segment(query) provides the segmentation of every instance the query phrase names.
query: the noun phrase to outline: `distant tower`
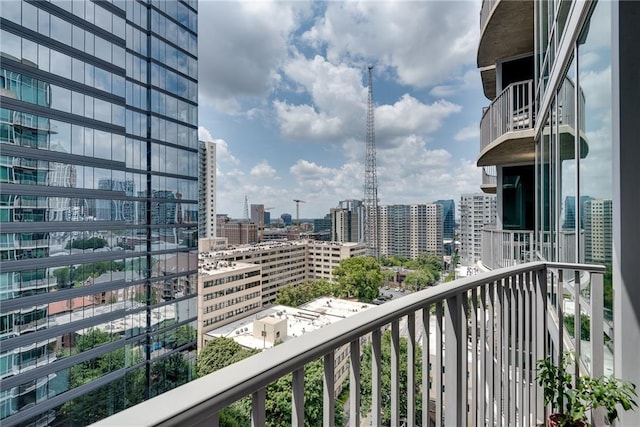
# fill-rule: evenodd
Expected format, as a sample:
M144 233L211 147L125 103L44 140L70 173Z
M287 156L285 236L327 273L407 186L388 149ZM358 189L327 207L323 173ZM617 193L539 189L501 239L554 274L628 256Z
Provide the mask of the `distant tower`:
M368 66L368 96L367 119L366 142L365 184L364 187L364 198L365 212L364 239L368 249L368 255L378 258L380 254L379 245L378 210L378 197L376 163L375 134L374 109L372 86L372 72L373 66Z

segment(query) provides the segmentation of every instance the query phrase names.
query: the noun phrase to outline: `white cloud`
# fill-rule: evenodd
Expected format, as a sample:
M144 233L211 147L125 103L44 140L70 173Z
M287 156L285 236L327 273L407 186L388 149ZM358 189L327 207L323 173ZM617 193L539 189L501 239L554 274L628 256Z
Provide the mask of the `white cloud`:
M230 152L228 144L225 140L221 139L215 139L209 130L203 126L199 126L198 131L198 137L200 141L211 141L216 143L216 159L218 163L222 163L237 164L239 163L238 159Z
M478 139L480 134L479 124L475 123L461 129L455 134L454 139L457 141L461 141L473 139Z
M253 166L250 172L251 176L261 179L272 179L277 177L276 170L265 160Z
M235 113L240 107L239 100L244 97L264 97L270 93L280 80L278 69L288 56L288 42L291 34L298 26L301 19L308 13L310 4L295 2L259 1L261 2L206 1L199 4L199 79L200 103L214 105L220 112Z
M317 20L316 24L302 36L311 47L326 46L328 59L333 62L347 61L361 64L369 58L376 58L377 64L394 72L401 83L419 87L427 87L461 75L463 66L473 64L479 36L478 18L480 2L377 2L356 1L352 2L329 2L324 16Z

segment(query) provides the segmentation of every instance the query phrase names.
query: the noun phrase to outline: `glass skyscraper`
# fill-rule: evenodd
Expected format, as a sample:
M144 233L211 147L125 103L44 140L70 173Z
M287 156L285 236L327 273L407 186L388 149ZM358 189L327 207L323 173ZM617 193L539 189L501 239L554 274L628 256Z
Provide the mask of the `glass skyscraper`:
M3 1L0 7L0 260L0 425L80 425L90 423L191 380L196 339L197 241L198 227L197 0L62 1Z

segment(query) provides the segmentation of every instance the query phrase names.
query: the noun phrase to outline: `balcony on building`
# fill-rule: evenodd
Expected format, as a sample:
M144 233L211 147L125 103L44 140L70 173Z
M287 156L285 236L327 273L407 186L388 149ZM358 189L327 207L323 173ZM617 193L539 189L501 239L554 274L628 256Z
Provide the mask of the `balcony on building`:
M542 391L535 381L535 361L549 356L557 360L564 350L571 349L579 355L578 366L580 373L599 376L611 370L604 339L603 322L603 266L532 262L469 277L430 288L367 310L267 350L100 421L97 426L146 425L220 425L220 411L243 397L250 397L252 425L263 426L268 420L266 386L284 376L292 374L291 412L290 425L305 426L304 366L319 358L324 364L322 399L323 426L335 426L335 406L343 404L337 400L334 386L335 352L343 345L349 346L348 425L381 425L382 401L389 404L391 426L444 425L541 425L547 414L542 398ZM591 316L590 341L580 340L580 329L567 330L564 326L564 315ZM391 336L390 372L383 371L381 344L382 333L389 328ZM363 366L360 356L364 339L369 336L372 348L371 366ZM361 393L361 371L371 369L371 393ZM401 371L401 339L407 339L406 374ZM390 395L382 396L382 375L390 377ZM406 390L406 409L401 409L401 390ZM370 399L370 410L361 410L364 399ZM417 412L418 405L429 410ZM418 365L422 374L416 375Z

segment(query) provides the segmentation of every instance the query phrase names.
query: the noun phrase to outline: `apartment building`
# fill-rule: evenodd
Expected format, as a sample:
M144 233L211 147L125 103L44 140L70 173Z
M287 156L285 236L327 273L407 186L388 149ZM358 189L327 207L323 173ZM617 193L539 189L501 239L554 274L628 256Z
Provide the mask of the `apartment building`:
M482 258L482 231L486 228L495 226L496 218L496 196L479 193L461 195L460 206L460 231L461 253L461 262L466 265L473 265Z
M212 141L199 141L199 225L199 238L211 238L216 237L216 193L217 179L216 156L216 143Z
M415 204L411 205L379 205L379 238L381 255L390 256L399 256L409 258L415 258L422 253L430 253L440 256L444 255L443 238L443 211L442 206L435 204Z
M139 2L43 2L13 1L1 3L0 123L2 203L0 207L1 275L0 425L40 425L77 423L84 404L93 403L80 422L90 423L190 379L188 367L173 383L151 381L151 374L163 376L170 367L167 357L195 347L195 335L180 348L159 352L179 328L191 327L195 333L197 264L193 238L198 231L197 10L196 0ZM144 320L139 328L115 327L135 317ZM133 395L121 389L126 381L135 381L139 391ZM86 336L99 337L102 341L79 346ZM162 323L151 320L158 307L162 307ZM91 371L81 381L77 375L84 368ZM127 351L128 358L115 357Z
M338 242L359 242L363 240L364 220L364 206L362 200L346 200L340 201L338 207L330 209L331 227L331 240Z

